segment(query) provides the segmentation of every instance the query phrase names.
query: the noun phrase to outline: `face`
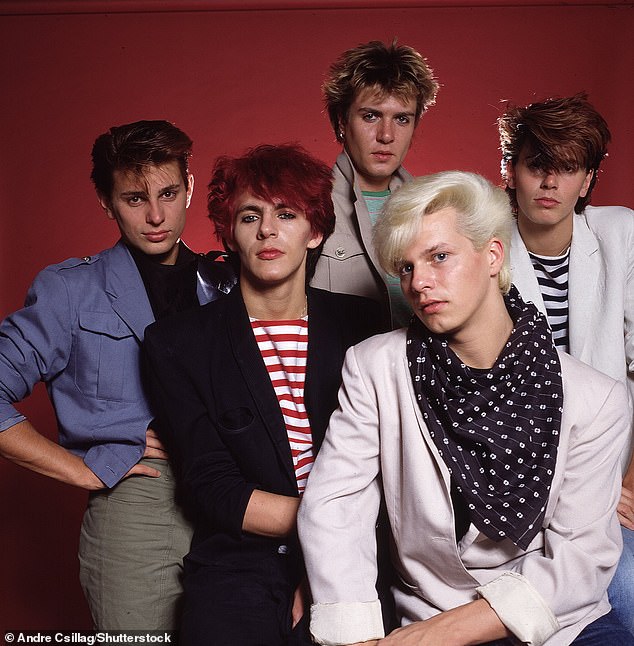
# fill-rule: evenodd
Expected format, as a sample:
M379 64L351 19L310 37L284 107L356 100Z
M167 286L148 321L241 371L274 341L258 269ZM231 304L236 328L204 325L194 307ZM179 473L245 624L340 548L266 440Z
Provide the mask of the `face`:
M241 263L240 280L256 288L268 287L291 283L304 286L307 250L318 247L324 236L312 232L311 226L303 211L288 206L277 200L273 203L258 198L246 191L236 199L233 227L233 238L228 244L229 248L238 254Z
M480 251L476 250L472 242L459 231L455 208L446 208L422 217L419 233L411 245L404 250L404 256L400 271L401 289L418 317L432 333L448 335L450 341L463 341L484 336L491 329L489 317L497 315L497 308L492 305L501 301L497 277L503 264L504 252L502 243L494 238Z
M116 221L124 242L164 264L174 264L178 253L178 243L185 225L186 210L189 205L193 189L193 176L189 177L189 188L186 189L178 163L174 161L160 165L151 166L140 176L128 172L114 171L114 185L111 200L99 199L109 218Z
M549 226L565 225L571 223L575 205L579 197L584 197L587 193L593 174L582 169L559 172L549 172L533 167L527 151L523 148L514 167L509 161L507 168L507 182L509 187L515 189L518 206L518 218L523 219L526 224Z
M340 125L344 139L344 147L351 159L358 174L362 190L373 191L382 191L387 189L392 176L401 164L410 146L415 127L416 105L415 99L411 98L404 102L392 95L378 93L373 88L362 90L356 97L349 110L346 122Z

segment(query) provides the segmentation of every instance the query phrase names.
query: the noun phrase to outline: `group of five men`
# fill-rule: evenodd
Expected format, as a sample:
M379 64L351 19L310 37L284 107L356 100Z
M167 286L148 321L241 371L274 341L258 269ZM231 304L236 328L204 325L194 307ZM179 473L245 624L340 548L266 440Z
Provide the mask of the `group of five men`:
M400 625L381 644L543 643L552 644L632 643L634 471L626 444L632 433L634 384L634 217L627 208L587 206L610 136L606 123L582 95L510 109L499 119L506 195L475 175L454 172L413 180L402 165L421 115L434 103L438 85L424 59L410 47L371 42L346 51L332 66L323 88L329 116L342 150L333 169L334 233L321 242L312 287L371 298L382 306L379 327L396 331L370 340L347 353L339 409L333 416L299 511L298 524L312 597L311 632L318 644L348 644L383 640L386 614L377 591L376 521L382 501L390 532L392 585ZM103 629L175 629L179 622L182 560L189 550L193 526L178 500L176 481L142 368L142 344L147 325L225 296L238 280L229 263L191 252L180 239L194 185L188 166L192 141L170 123L145 121L112 128L94 143L92 177L102 209L118 226L122 238L112 249L45 268L32 284L23 309L8 316L0 327L0 453L20 465L91 491L79 539L81 580L96 627ZM44 380L59 420L59 445L46 439L12 406ZM626 548L609 593L619 617L609 610L606 592L619 558L621 541L616 510ZM557 347L596 369L611 380L556 351Z

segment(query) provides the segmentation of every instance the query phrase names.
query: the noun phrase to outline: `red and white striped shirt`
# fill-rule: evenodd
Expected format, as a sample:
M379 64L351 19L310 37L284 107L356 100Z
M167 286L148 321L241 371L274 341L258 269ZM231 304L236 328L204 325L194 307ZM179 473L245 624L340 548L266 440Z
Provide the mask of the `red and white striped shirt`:
M307 479L314 461L312 435L308 418L304 403L304 390L308 345L308 321L306 317L301 319L276 321L267 321L251 319L251 324L260 351L270 377L284 418L294 466L298 490L300 494L304 491Z

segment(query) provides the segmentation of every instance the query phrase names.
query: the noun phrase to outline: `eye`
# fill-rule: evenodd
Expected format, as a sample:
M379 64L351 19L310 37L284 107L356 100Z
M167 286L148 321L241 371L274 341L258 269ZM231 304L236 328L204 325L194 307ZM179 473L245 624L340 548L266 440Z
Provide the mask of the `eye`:
M439 252L437 253L436 253L432 256L434 261L437 262L441 263L447 260L449 256L446 252Z
M396 117L396 120L399 125L407 125L411 122L411 118L407 115L400 115Z
M367 122L372 122L376 121L378 117L377 113L373 112L367 112L362 115L362 119Z
M296 214L290 211L285 211L280 213L279 212L278 217L281 219L286 220L290 220L296 218Z
M404 262L400 264L398 268L398 272L401 277L405 276L413 271L413 264L411 263Z
M240 221L244 223L252 223L258 220L258 216L254 214L246 214L241 216Z
M161 196L167 199L171 199L175 197L176 197L176 192L171 190L167 191L165 191Z
M130 205L135 206L140 204L144 201L142 197L138 196L132 196L127 199L127 203Z

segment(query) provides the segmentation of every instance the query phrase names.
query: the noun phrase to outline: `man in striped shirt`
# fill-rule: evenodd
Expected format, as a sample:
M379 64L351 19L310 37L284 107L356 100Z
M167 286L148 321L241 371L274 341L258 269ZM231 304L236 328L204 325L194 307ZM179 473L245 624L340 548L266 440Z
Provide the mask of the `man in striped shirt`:
M601 162L606 155L610 134L607 123L588 101L584 93L569 98L551 99L524 107L509 107L499 121L502 156L502 172L517 219L511 246L511 265L514 282L525 300L531 300L547 315L555 344L579 359L627 385L631 407L634 400L634 212L624 207L588 207ZM610 600L621 620L634 633L634 464L627 450L623 456L624 477L621 501L618 510L624 541L624 553L609 591Z

